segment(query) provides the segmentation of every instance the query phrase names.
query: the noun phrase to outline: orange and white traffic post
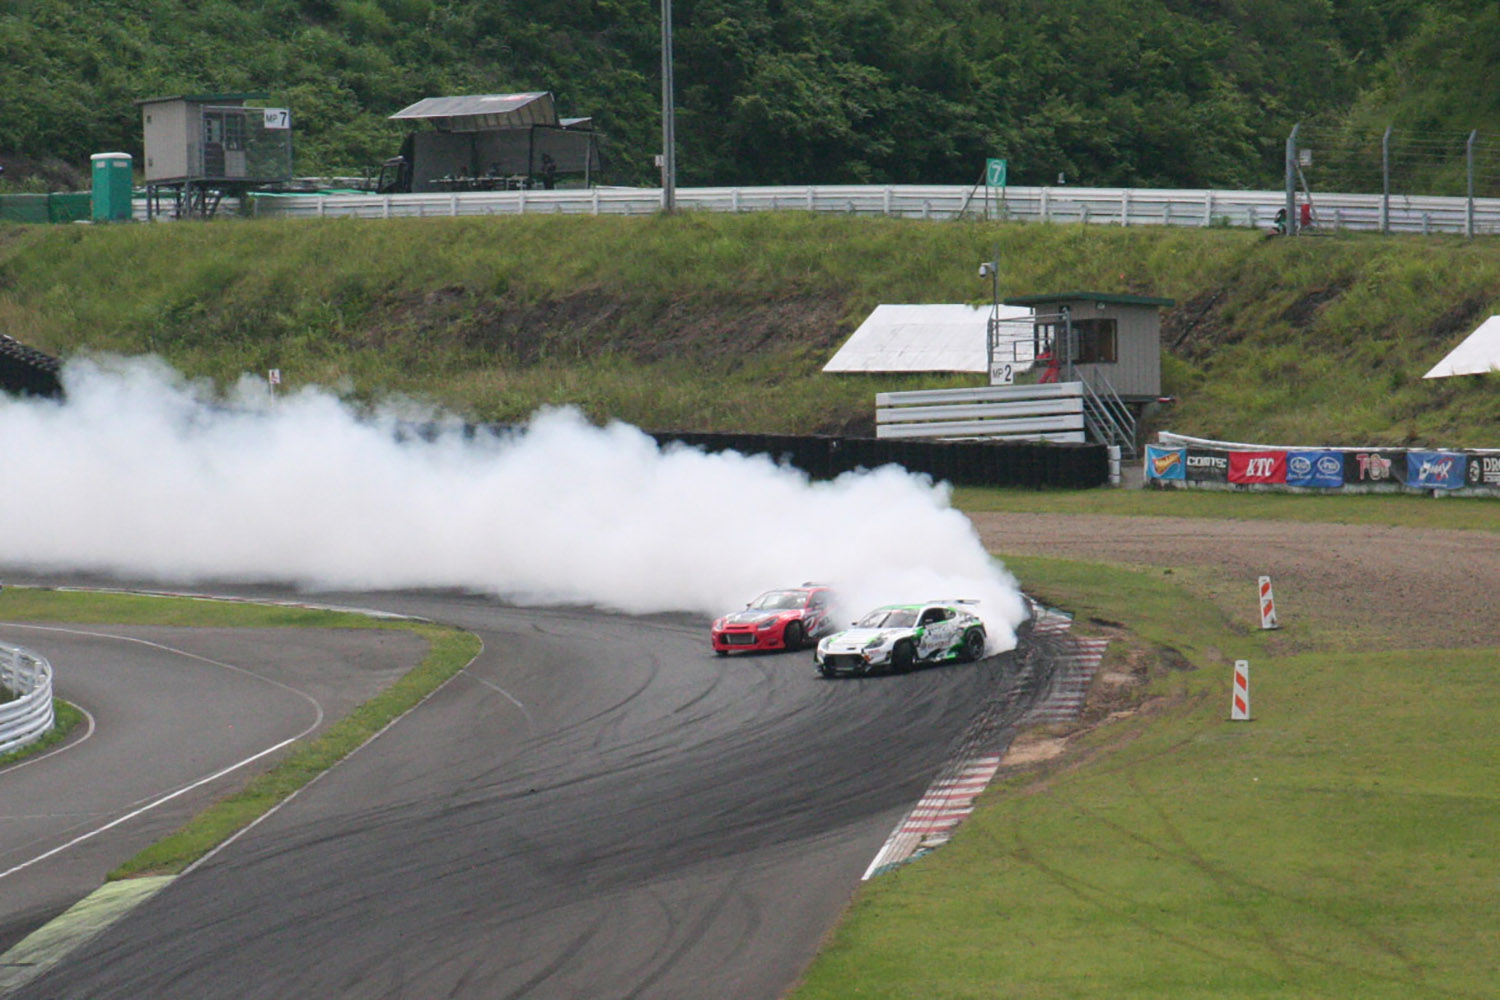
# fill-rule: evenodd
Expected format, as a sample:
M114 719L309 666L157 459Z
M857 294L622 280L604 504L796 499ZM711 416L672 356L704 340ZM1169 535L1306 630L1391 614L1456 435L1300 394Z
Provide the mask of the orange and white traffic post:
M1249 663L1245 660L1237 660L1234 664L1233 686L1231 706L1231 721L1250 721Z
M1275 609L1271 580L1270 576L1260 576L1258 582L1260 616L1262 629L1278 629L1279 625Z

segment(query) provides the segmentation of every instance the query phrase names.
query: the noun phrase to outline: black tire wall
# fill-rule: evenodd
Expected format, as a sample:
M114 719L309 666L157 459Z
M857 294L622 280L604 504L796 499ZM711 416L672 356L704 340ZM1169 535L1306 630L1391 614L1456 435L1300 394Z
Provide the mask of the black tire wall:
M1108 482L1108 458L1103 444L1055 444L1024 442L948 442L839 437L677 432L655 432L651 434L662 447L677 443L711 452L735 451L748 455L767 455L779 463L794 467L817 479L826 479L861 468L872 469L891 463L957 486L1000 486L1024 488L1092 489Z

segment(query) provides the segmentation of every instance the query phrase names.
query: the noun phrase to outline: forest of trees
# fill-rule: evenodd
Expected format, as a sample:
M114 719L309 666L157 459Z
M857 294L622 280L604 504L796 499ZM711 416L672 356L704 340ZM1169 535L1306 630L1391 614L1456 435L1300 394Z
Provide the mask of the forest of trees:
M1299 121L1346 129L1399 125L1436 134L1500 127L1500 5L1484 0L674 0L680 182L685 185L776 183L967 183L977 179L986 156L1006 157L1012 184L1053 183L1190 187L1278 186L1286 131ZM652 158L660 146L660 6L657 0L271 0L0 0L0 155L85 165L91 152L140 149L139 98L200 91L265 91L293 111L298 174L356 174L395 153L404 130L385 117L424 96L550 89L563 115L591 115L606 137L608 181L653 184Z

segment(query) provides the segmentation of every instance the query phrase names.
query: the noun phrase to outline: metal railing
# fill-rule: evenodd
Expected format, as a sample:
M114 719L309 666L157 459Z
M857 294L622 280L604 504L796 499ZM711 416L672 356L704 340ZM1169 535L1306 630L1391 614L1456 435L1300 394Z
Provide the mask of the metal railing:
M1286 201L1286 192L1063 187L1012 187L994 190L987 201L974 196L973 186L935 185L814 186L677 188L677 209L726 212L807 211L858 216L924 219L984 218L1034 222L1255 228L1270 231ZM531 214L642 215L659 212L663 201L660 188L603 188L379 195L251 194L247 214L265 217L440 217ZM1313 230L1385 231L1399 233L1500 234L1500 198L1481 198L1318 193Z
M1085 425L1093 439L1107 445L1119 446L1128 458L1137 458L1137 420L1103 371L1096 371L1092 377L1094 382L1080 376L1078 380L1083 388Z
M0 756L19 748L39 738L52 728L54 721L51 665L46 659L21 647L0 643L0 687L16 697L0 705Z

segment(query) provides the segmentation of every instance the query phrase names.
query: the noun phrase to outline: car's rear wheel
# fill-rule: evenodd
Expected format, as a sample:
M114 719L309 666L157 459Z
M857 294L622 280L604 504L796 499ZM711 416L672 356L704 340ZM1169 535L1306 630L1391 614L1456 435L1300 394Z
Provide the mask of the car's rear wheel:
M805 641L805 632L801 622L793 621L786 625L783 634L784 647L789 650L801 649Z
M982 630L974 628L966 632L964 636L960 653L960 659L967 662L980 659L984 654L986 643L986 638Z
M897 673L904 672L911 669L915 662L916 654L914 645L909 641L903 641L896 644L892 651L890 663L891 671Z

